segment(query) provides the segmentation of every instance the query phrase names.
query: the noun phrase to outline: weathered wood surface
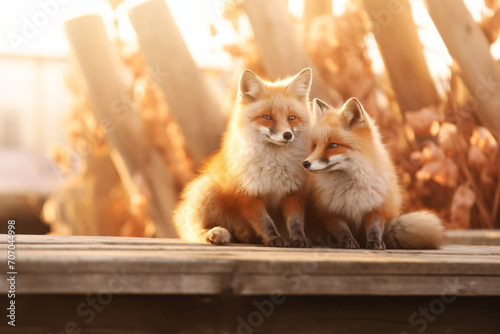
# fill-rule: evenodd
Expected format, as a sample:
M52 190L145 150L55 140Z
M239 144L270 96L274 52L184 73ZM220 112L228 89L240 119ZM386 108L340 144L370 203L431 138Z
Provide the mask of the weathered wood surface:
M251 245L216 246L185 243L176 239L153 239L106 237L82 237L17 235L17 287L20 294L46 293L61 294L95 293L111 289L118 276L126 282L117 293L126 294L219 294L228 292L235 295L266 295L277 291L287 295L440 295L451 283L455 288L455 294L463 296L500 296L500 246L469 246L449 245L440 250L393 250L379 251L320 248L309 249L275 248ZM0 291L4 294L7 289L6 280L2 279L0 283ZM6 235L2 235L0 239L4 245L7 239ZM1 256L6 264L6 252Z
M452 230L446 232L446 242L449 244L472 245L479 245L500 246L500 230Z

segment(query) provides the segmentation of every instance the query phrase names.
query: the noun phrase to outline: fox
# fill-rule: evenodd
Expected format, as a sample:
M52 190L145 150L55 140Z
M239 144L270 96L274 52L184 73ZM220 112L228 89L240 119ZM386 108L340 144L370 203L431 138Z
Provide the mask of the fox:
M180 238L190 242L223 245L231 242L248 243L261 243L273 247L294 247L309 248L311 244L304 231L305 196L308 173L302 166L302 162L309 153L310 144L311 114L309 96L312 79L312 69L306 68L293 77L271 82L263 80L250 70L244 70L240 76L237 98L227 129L223 136L220 149L207 162L201 169L198 176L186 186L180 197L178 206L174 211L173 223ZM288 232L289 239L282 237Z
M314 124L312 130L312 152L303 162L304 168L312 173L309 182L308 200L306 206L306 234L313 240L324 240L330 236L334 237L341 248L352 249L360 248L360 244L370 250L383 250L387 248L416 249L439 249L443 242L443 226L439 217L429 210L424 210L402 214L403 191L398 181L396 170L389 153L382 141L381 135L376 124L356 98L351 98L340 108L334 108L318 98L313 100Z

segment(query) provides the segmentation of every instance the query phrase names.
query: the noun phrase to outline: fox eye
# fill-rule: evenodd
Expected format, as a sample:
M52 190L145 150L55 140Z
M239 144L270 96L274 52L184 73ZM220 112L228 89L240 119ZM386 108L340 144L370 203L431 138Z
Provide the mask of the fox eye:
M316 143L313 143L312 148L315 149L316 147Z
M292 115L287 118L290 120L295 120L296 118L296 116Z
M272 116L268 115L263 115L263 118L267 120L272 120L273 119Z
M335 143L331 143L328 145L328 149L333 149L339 146L339 144Z

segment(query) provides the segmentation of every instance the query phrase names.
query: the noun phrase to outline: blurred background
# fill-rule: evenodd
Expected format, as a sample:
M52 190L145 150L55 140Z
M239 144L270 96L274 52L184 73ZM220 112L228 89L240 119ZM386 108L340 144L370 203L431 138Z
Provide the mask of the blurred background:
M0 0L0 225L5 232L7 219L17 218L17 233L175 237L169 219L180 190L193 176L199 163L216 149L236 97L238 77L246 67L270 81L296 73L305 67L312 67L314 76L311 98L319 97L337 106L350 97L358 97L378 123L408 192L407 210L429 207L438 212L449 229L500 228L500 160L498 150L500 123L500 74L497 61L500 57L500 1L483 0L165 0L84 0Z

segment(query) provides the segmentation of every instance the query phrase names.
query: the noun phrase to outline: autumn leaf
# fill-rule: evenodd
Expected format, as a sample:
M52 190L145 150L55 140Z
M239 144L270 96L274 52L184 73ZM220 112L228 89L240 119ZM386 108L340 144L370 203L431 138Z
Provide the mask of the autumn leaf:
M476 198L474 191L470 187L468 183L459 186L454 192L451 207L451 214L450 218L452 226L456 228L460 228L465 229L470 228L471 209L475 202Z

